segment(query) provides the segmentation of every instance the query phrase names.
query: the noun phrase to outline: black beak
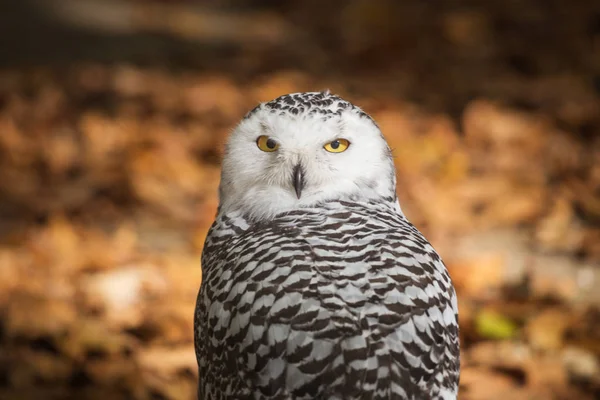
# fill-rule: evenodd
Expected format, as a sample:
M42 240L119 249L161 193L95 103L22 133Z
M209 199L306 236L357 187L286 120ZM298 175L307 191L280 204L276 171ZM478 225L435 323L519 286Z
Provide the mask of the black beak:
M300 199L302 191L305 185L304 179L304 175L303 170L300 164L298 164L294 167L293 172L292 182L298 199Z

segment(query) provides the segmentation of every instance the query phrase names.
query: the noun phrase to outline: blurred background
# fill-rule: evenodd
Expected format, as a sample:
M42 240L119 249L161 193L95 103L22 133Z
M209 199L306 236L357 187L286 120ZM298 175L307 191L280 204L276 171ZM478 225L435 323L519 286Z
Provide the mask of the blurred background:
M399 177L398 190L405 213L442 254L458 289L463 350L460 399L600 399L600 2L591 0L424 0L404 1L330 0L259 1L239 0L5 0L0 2L0 399L194 399L197 376L192 325L195 297L201 281L200 256L206 232L215 215L222 144L235 123L257 103L289 92L330 89L362 107L377 120L394 150Z

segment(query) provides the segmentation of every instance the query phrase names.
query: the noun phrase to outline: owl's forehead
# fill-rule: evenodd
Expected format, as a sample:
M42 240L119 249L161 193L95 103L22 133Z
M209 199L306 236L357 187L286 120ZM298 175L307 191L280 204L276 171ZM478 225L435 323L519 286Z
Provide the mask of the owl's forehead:
M351 103L327 92L304 92L284 95L271 101L261 104L246 115L242 124L246 129L254 132L259 131L264 134L281 135L300 138L329 136L344 131L356 131L361 129L352 129L362 126L370 128L378 128L372 118L359 108Z

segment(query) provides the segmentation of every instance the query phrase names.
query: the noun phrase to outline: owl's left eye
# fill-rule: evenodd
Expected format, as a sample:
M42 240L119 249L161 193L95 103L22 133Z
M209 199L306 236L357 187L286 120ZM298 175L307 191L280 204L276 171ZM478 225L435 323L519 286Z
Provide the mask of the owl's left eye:
M339 153L343 152L349 148L350 144L349 140L344 139L336 139L324 145L324 149L329 152L334 153Z

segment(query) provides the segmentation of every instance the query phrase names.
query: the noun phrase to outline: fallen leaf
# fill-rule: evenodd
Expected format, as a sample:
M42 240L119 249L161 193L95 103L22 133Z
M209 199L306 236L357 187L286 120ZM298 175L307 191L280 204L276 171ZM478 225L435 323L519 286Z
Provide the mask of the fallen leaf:
M554 351L560 349L563 344L565 331L569 327L571 320L570 316L565 310L557 309L549 309L543 311L538 315L529 320L525 327L525 333L528 340L534 349L549 351Z
M489 311L484 309L477 314L475 318L475 324L477 332L481 337L491 339L506 339L514 337L518 331L518 326L512 321L501 314L493 311Z

